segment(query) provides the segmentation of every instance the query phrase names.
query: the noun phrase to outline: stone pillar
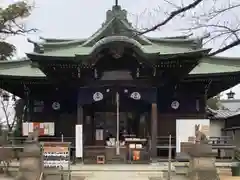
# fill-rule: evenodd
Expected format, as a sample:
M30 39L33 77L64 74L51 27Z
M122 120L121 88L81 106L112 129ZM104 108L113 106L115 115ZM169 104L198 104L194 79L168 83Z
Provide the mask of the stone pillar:
M157 147L156 149L157 143L157 138L158 134L157 131L158 127L157 122L158 117L157 116L158 114L157 105L156 103L152 103L151 116L151 157L153 158L157 157Z
M190 157L188 175L190 180L214 180L219 179L219 178L215 164L215 158L213 152L212 154L212 150L211 145L207 144L193 144L191 149L189 153Z

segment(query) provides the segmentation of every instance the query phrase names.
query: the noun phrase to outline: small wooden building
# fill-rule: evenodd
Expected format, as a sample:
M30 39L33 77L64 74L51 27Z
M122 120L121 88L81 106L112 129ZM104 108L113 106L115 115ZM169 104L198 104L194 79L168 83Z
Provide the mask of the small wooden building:
M128 20L126 11L116 4L106 14L106 18L102 25L91 37L84 39L52 39L42 38L44 42L40 43L31 41L34 45L34 52L26 54L28 59L0 62L0 87L24 99L26 103L25 122L51 122L55 123L54 137L70 137L67 141L71 141L74 147L75 139L75 124L83 124L83 144L85 148L95 146L106 146L106 139L119 138L126 134L145 139L151 143L150 156L157 157L158 136L165 137L171 134L174 138L176 134L176 119L201 119L206 117L205 108L207 99L239 83L240 79L240 58L207 57L210 49L203 49L202 44L203 38L192 38L187 36L155 38L139 35Z
M216 110L208 109L209 115L209 119L211 119L211 127L210 125L211 136L218 137L225 136L230 137L234 140L233 141L232 143L238 147L240 147L240 111L232 111L225 109Z

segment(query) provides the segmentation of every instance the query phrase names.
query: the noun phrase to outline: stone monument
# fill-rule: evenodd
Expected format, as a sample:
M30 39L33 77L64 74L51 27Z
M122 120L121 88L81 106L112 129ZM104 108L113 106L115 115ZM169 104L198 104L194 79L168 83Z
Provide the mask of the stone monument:
M206 144L208 142L208 138L207 137L204 133L200 131L200 124L196 124L195 127L195 134L196 140L195 140L197 144Z
M34 129L33 133L30 133L27 139L24 144L24 148L22 153L19 154L20 159L19 172L18 177L17 175L16 180L30 180L39 179L40 175L41 177L42 169L42 164L41 147L40 143L38 141L38 137L39 131L38 129Z
M199 130L199 125L196 125L195 127L196 143L192 145L192 146L189 151L190 158L188 175L191 180L219 180L219 176L215 165L215 158L213 152L212 154L212 149L211 145L207 143L207 139L206 135Z

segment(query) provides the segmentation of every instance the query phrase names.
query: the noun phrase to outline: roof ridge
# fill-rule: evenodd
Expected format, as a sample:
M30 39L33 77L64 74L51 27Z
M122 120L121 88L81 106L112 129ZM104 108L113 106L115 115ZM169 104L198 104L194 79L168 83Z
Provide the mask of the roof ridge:
M131 25L132 24L127 21L123 20L120 19L120 22L124 24L127 29L132 31L132 33L139 37L141 40L145 42L149 45L153 44L148 38L143 35L134 34L137 32L135 28Z
M103 30L104 32L111 23L112 23L115 18L111 19L110 21L103 23L102 27L100 28L91 36L81 45L84 46L88 46L89 44L90 43L102 33L103 33Z

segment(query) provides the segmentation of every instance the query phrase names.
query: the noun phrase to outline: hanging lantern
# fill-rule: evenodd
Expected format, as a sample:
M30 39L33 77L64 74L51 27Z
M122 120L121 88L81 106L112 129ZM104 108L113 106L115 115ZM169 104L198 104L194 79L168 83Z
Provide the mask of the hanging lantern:
M12 101L16 101L16 96L14 94L12 97Z
M226 94L229 100L230 99L234 99L235 94L231 89L230 92L226 93Z
M8 93L3 93L2 97L3 99L3 101L6 101L4 102L9 101L9 97Z

